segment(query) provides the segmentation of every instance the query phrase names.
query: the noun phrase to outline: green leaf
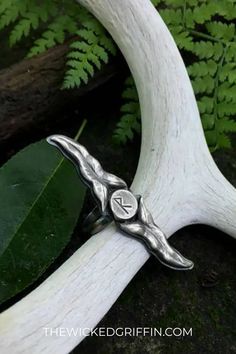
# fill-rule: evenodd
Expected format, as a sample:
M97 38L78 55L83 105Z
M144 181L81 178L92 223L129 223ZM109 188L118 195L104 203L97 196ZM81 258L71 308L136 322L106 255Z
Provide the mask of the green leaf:
M81 183L75 170L71 163L61 157L59 153L45 141L41 141L26 148L18 153L0 169L0 192L1 196L0 203L0 302L4 301L21 291L37 279L58 256L67 244L75 226L83 203L85 189Z

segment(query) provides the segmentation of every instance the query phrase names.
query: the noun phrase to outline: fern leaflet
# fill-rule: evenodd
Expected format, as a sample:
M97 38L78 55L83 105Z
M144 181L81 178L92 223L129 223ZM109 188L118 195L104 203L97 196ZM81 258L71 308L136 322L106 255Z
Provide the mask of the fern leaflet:
M235 29L236 9L236 0L222 0L218 1L206 0L151 0L154 6L157 7L162 17L168 26L184 58L196 95L207 140L212 151L221 148L230 147L230 133L235 132L236 98L236 33ZM68 53L67 68L63 88L75 88L86 83L103 64L108 62L111 55L116 55L116 47L113 41L99 22L86 10L73 0L62 1L58 0L40 2L36 0L0 0L0 30L9 27L10 31L9 41L11 46L32 35L37 36L28 54L29 57L37 55L58 44L63 42L68 38L73 39ZM125 103L122 108L122 117L114 133L114 139L118 142L123 143L132 138L134 133L140 129L140 112L137 93L134 84L130 78L125 84L123 98Z
M140 110L139 101L137 91L132 77L129 77L125 82L125 89L122 96L125 102L121 108L122 116L120 122L118 123L113 135L113 141L118 144L125 144L128 140L132 140L135 132L139 134L141 126L140 123L140 115L141 117Z
M236 45L235 41L236 35L235 29L236 9L236 0L223 0L215 2L208 0L187 0L183 1L177 0L162 0L156 2L153 0L154 5L160 8L159 12L171 31L184 58L192 83L197 99L208 144L213 151L219 148L229 148L231 145L229 135L231 133L236 132L236 122L234 118L236 114ZM119 129L115 131L120 135L120 140L122 140L122 136L126 134L126 126L118 124ZM132 118L130 121L129 129L132 130ZM130 138L127 134L125 138Z

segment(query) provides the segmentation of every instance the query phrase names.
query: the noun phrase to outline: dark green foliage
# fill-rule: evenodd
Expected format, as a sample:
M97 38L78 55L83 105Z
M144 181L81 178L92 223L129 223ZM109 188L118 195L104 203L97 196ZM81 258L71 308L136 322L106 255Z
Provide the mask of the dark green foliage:
M37 31L38 38L34 40L33 45L28 54L28 58L39 54L56 45L62 43L68 38L73 38L68 55L67 69L63 86L66 89L78 87L83 83L87 83L90 77L94 75L95 70L100 70L102 63L108 63L110 53L115 56L116 52L116 47L112 40L103 27L93 16L80 6L73 0L64 1L58 0L47 0L40 3L36 0L2 0L0 7L0 30L10 25L12 25L9 40L11 46L17 43L25 37L32 36Z
M198 102L204 128L208 143L212 150L231 146L229 134L236 131L236 123L234 119L236 112L236 47L235 36L236 0L152 0L172 33L186 63ZM0 9L0 29L11 26L10 42L11 46L25 37L34 35L36 29L40 36L35 40L28 56L36 55L59 43L63 43L67 37L73 38L68 57L67 67L63 88L75 88L88 81L94 74L95 70L99 70L102 64L108 61L110 55L115 55L116 47L111 38L95 18L73 0L56 0L52 1L46 0L39 4L38 0L1 0ZM138 118L140 114L137 105L137 97L134 98L135 86L130 83L128 92L126 82L124 97L125 103L122 109L123 115L114 134L115 141L124 143L133 137L133 132L139 130Z
M83 201L85 189L80 182L74 167L67 161L61 158L61 154L44 141L31 145L17 154L0 169L0 192L1 196L0 203L0 303L15 295L38 278L61 252L68 242L75 226Z
M94 75L95 70L101 68L102 63L107 63L109 59L109 54L116 55L116 48L111 38L107 34L107 33L101 24L89 14L84 11L84 14L81 18L81 28L76 31L76 35L79 36L80 40L74 41L71 45L71 50L68 55L68 63L67 61L68 69L65 78L63 88L72 88L80 86L82 82L86 84L90 78Z
M221 148L227 148L231 147L229 133L236 132L236 122L234 118L236 114L236 41L235 26L234 22L236 18L236 0L231 0L210 1L208 0L189 0L181 1L177 0L153 1L154 5L158 5L160 14L168 26L171 31L188 67L188 72L190 76L197 99L203 125L208 143L212 151ZM133 135L127 134L127 125L118 123L119 130L116 130L116 140L122 141L123 135L131 139ZM128 131L132 131L138 122L130 117L128 127ZM120 119L122 123L125 116Z
M128 140L132 140L135 132L140 133L140 109L137 91L133 78L129 77L125 83L125 88L123 92L122 97L125 102L121 108L122 116L120 121L117 125L117 127L114 132L113 138L116 143L121 144L125 144Z

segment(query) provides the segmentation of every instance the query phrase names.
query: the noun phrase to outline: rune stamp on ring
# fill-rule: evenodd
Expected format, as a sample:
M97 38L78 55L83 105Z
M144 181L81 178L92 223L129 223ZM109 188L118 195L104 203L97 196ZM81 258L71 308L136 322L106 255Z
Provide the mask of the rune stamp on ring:
M122 189L119 189L114 192L111 196L109 203L110 203L110 207L113 213L115 220L120 221L128 220L133 218L137 213L138 209L138 203L136 198L130 191Z
M193 268L193 262L184 257L174 248L169 244L164 234L155 223L150 212L147 210L142 197L135 195L128 188L127 184L120 178L103 170L100 163L92 156L88 152L84 146L65 136L61 135L53 135L48 138L47 141L58 148L66 158L68 158L75 166L82 180L90 189L95 199L100 210L100 218L102 224L102 216L106 219L115 221L118 228L123 232L141 241L146 247L148 251L152 254L163 264L173 269L180 270L187 270Z

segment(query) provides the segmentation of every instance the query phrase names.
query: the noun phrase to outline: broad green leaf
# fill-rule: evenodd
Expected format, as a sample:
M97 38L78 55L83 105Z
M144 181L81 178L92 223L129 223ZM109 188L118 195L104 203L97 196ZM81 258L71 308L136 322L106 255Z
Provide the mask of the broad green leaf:
M0 288L0 303L18 293L38 278L56 258L67 244L75 226L82 206L85 190L72 164L64 159L59 152L45 141L41 141L26 148L17 154L0 169Z

